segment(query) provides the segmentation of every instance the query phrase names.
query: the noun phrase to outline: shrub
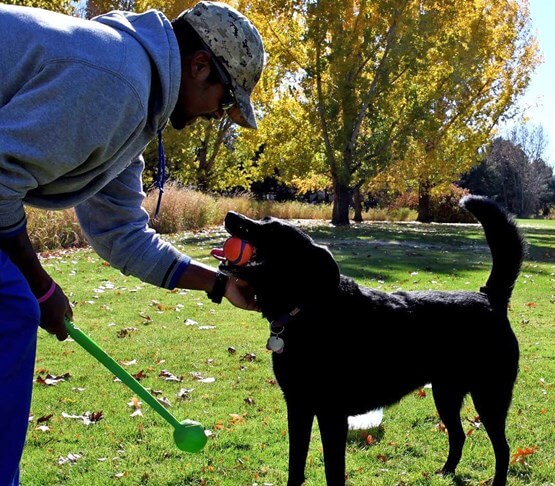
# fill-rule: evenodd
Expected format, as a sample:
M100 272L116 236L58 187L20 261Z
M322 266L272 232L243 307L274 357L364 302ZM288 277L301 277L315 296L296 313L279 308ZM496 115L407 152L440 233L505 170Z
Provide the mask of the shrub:
M476 221L471 214L459 206L460 199L469 194L469 190L458 187L452 183L447 190L437 191L433 191L430 201L430 213L431 221L442 223L471 223ZM408 191L403 194L399 195L390 206L389 209L394 210L399 210L402 208L408 208L417 212L419 200L417 192L413 191Z
M459 205L460 200L465 196L470 194L469 190L458 187L452 183L447 191L437 194L432 194L430 208L431 221L442 223L475 223L476 221L473 215Z

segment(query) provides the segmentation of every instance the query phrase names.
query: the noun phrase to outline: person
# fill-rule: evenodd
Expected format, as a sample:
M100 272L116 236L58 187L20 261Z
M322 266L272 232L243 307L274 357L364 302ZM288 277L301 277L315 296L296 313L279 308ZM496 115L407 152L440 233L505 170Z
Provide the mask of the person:
M0 284L0 486L18 484L20 458L23 450L30 408L37 330L39 325L62 341L67 337L64 320L73 316L67 296L40 264L27 233L24 204L49 209L74 207L81 227L94 250L114 267L151 284L168 289L177 287L205 291L215 303L225 298L242 309L257 310L252 289L243 281L229 278L183 254L148 227L148 215L142 207L144 159L141 154L150 141L160 135L168 121L179 130L201 118L218 119L226 115L243 127L257 128L251 94L263 71L265 52L260 34L245 16L224 3L202 1L170 22L162 13L153 9L141 14L115 11L88 21L35 8L0 5L0 80ZM165 167L162 148L159 178L163 181Z

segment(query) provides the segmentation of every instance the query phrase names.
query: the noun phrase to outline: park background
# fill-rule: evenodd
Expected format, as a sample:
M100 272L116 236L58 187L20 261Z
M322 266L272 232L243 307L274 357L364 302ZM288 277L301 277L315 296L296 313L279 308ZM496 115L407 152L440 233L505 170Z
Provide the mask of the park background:
M549 109L554 105L549 85L553 72L550 20L554 10L550 2L518 0L455 2L445 0L364 2L354 1L242 1L229 3L248 14L262 34L268 55L265 72L253 95L260 122L257 132L234 126L227 119L198 124L180 133L169 128L163 133L168 163L167 178L183 188L217 196L246 195L258 200L325 202L331 205L328 217L335 226L372 218L369 208L408 208L417 212L414 217L420 222L465 221L455 204L466 191L493 197L519 217L552 217L555 191L549 136L554 133ZM138 0L134 2L97 0L81 3L53 0L20 1L88 18L116 8L139 11L157 7L172 19L195 1ZM159 154L155 142L146 150L145 192L153 188Z
M387 290L480 288L489 273L489 255L481 232L457 206L460 196L469 192L492 196L518 217L531 247L509 313L522 348L521 372L507 429L513 452L509 484L554 484L555 459L552 442L554 354L553 332L554 278L554 192L550 82L540 80L553 73L549 23L553 10L549 2L501 1L271 1L228 1L251 17L265 38L269 63L254 96L261 128L256 132L235 128L226 120L197 125L186 132L165 131L169 183L158 219L150 222L182 251L210 264L209 250L226 239L220 225L227 210L233 209L255 217L271 214L296 221L318 241L330 247L344 272L364 285ZM284 484L287 467L284 403L272 377L268 354L264 350L268 329L258 316L238 311L225 304L216 308L196 293L155 290L110 268L88 249L71 210L56 212L29 209L29 232L46 268L70 294L79 324L181 417L199 419L212 433L205 453L189 457L174 449L167 426L71 342L57 343L41 331L28 444L22 464L23 484L199 484ZM385 413L384 426L349 443L348 471L350 484L452 484L432 474L443 461L447 443L428 391L422 389ZM492 473L492 450L469 400L462 409L469 438L457 480L465 484L482 484ZM115 8L140 11L158 7L171 18L194 2L98 2L80 3L40 0L20 2L87 18ZM145 204L151 215L155 204L156 148L154 142L146 153ZM315 437L309 458L308 484L322 484L323 468L320 445ZM373 373L385 364L372 362L372 347L380 343L368 343L368 363ZM470 360L474 336L460 336L468 341Z

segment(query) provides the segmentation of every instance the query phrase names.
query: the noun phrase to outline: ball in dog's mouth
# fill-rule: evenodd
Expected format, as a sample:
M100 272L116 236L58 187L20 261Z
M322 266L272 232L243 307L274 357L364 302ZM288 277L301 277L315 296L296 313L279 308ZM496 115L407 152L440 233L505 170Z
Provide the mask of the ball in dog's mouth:
M236 264L229 260L228 256L224 250L225 246L221 248L214 248L210 251L210 255L213 257L226 267L233 268L240 265ZM256 265L256 249L253 247L252 254L245 262L240 264L243 267L247 267Z

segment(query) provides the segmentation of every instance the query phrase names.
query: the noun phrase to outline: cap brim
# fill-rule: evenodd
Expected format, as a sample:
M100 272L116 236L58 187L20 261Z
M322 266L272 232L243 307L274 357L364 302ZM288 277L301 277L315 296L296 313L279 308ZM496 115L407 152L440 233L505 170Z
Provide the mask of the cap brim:
M226 111L230 119L235 123L243 127L255 129L258 128L253 106L250 97L250 93L248 93L242 88L237 86L232 90L237 101L237 104Z

